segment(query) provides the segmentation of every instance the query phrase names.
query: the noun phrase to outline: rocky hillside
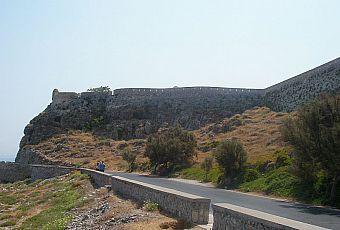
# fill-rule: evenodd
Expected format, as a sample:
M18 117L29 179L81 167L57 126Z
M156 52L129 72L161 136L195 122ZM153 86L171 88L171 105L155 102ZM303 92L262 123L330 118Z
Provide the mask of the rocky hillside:
M137 161L139 166L139 170L147 170L147 159L142 156L145 148L145 139L117 140L97 136L90 132L74 131L69 132L52 137L35 145L27 145L22 148L17 157L18 162L38 163L42 162L50 164L77 165L94 168L98 160L104 160L109 169L114 170L123 170L127 169L127 164L122 159L122 153L126 148L138 154ZM250 162L254 162L260 160L270 160L273 156L274 151L285 146L280 133L280 128L282 121L288 114L284 113L276 113L265 107L257 107L223 120L216 123L212 123L194 131L194 133L198 141L197 155L196 162L200 162L205 157L211 154L216 146L221 140L235 138L239 139L245 146L248 153Z
M280 130L283 121L289 114L287 113L275 112L266 107L255 107L255 108L248 110L241 114L238 114L230 118L224 119L218 123L210 124L194 132L196 137L198 140L198 151L199 159L201 159L212 153L218 143L223 140L236 138L243 144L248 154L248 161L251 163L258 161L272 160L274 156L273 153L277 150L288 146L283 140Z

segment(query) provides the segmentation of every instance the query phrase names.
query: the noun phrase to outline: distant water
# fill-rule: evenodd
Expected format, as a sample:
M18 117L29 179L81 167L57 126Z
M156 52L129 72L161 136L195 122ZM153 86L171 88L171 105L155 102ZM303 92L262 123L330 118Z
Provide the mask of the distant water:
M15 160L15 155L11 155L5 154L0 153L0 161L14 162Z

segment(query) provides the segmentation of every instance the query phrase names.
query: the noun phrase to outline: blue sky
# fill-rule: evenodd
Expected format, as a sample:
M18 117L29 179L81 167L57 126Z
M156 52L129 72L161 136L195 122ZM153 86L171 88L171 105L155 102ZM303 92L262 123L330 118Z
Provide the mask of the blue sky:
M2 88L0 92L1 111L0 116L0 160L14 160L25 125L51 102L52 89L57 88L61 91L84 91L92 87L109 85L112 89L124 87L163 87L204 85L209 86L257 88L264 88L336 58L340 56L340 1L285 0L279 1L237 1L164 0L78 1L66 0L50 1L0 0L0 81Z

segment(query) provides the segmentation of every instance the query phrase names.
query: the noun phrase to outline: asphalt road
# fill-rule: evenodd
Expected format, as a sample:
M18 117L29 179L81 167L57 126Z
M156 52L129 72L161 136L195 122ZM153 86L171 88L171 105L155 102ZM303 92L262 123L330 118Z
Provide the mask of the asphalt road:
M146 176L120 172L109 172L110 174L123 177L130 179L177 190L193 194L211 199L212 203L228 203L248 208L257 210L279 216L327 228L340 230L340 210L319 207L284 201L275 200L273 199L249 195L248 194L238 193L231 191L209 187L202 185L186 183L164 178Z

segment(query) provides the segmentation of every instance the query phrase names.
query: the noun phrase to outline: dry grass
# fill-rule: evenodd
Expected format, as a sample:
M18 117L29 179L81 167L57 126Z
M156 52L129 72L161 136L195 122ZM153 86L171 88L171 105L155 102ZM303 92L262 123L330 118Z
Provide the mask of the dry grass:
M64 162L68 164L78 165L82 167L95 168L97 161L103 160L106 164L108 170L125 170L129 167L126 162L122 160L122 156L123 150L127 148L134 152L138 152L137 161L139 164L147 161L143 156L145 145L145 139L137 139L126 141L118 141L94 136L93 134L77 131L71 131L65 134L58 135L40 143L37 145L31 145L25 146L26 149L30 149L42 155L50 161L56 162L57 165L60 162Z
M83 176L63 176L43 181L38 180L32 183L27 180L25 181L21 181L11 184L0 184L0 192L1 190L0 199L0 227L6 227L9 229L18 228L22 227L24 229L30 224L37 224L39 218L31 219L34 217L38 217L43 212L45 212L59 205L58 201L65 202L71 201L80 204L82 203L81 194L85 194L85 191L91 191L92 187L89 180L85 180ZM65 191L65 199L60 199L60 192ZM68 200L68 195L73 196ZM44 224L48 224L45 221Z
M232 123L236 123L231 121L238 121L236 126L230 131L226 132L219 132L215 133L212 131L216 124L211 124L195 131L199 147L215 141L219 142L223 140L236 138L243 144L248 154L248 161L252 163L263 160L269 160L273 158L273 152L276 150L286 146L280 133L280 129L283 119L289 115L285 113L276 113L265 107L258 107L246 111L240 115L239 114L229 119L225 119L218 125ZM213 147L206 152L199 151L197 161L200 162L208 155L212 153Z
M203 230L203 228L196 226L191 226L186 223L179 221L177 221L171 218L163 216L163 217L151 220L147 220L135 223L131 223L126 225L121 229L124 230L146 230L144 229L153 230L158 230L162 229L175 230L185 229L198 230Z

